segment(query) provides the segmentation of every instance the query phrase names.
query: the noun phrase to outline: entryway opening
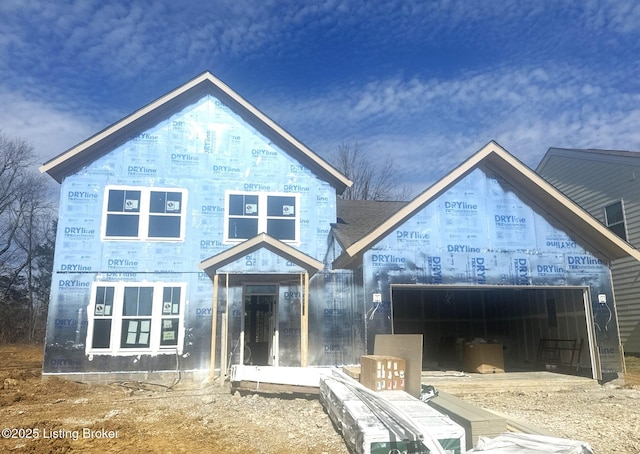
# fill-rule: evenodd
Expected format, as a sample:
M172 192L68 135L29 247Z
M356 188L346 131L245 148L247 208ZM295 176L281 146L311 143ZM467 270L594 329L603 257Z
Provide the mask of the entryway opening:
M244 339L243 352L244 364L261 366L272 365L277 365L278 351L277 320L277 285L266 285L245 285L243 289L243 335Z
M465 345L471 342L485 342L501 344L505 372L514 371L555 370L578 375L597 376L599 362L595 345L594 325L591 314L591 304L588 289L580 287L535 287L511 286L501 287L479 286L450 286L392 285L392 303L393 333L398 334L423 334L423 370L462 370Z

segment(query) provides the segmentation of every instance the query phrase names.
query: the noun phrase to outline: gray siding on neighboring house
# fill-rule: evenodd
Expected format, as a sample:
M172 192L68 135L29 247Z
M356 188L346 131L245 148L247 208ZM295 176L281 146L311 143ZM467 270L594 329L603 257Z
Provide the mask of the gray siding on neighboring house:
M593 150L574 150L551 148L538 167L537 172L544 178L601 222L605 222L604 207L619 200L623 200L627 237L627 241L636 248L640 245L640 153L621 151ZM617 260L611 264L621 339L626 352L640 353L640 263L631 257Z

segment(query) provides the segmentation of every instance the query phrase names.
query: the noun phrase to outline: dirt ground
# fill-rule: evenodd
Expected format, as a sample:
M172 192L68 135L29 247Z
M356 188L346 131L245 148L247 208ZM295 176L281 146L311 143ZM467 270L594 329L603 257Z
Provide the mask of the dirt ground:
M80 452L119 453L188 453L211 452L240 453L347 453L341 437L335 431L318 400L299 398L282 399L251 395L242 396L216 384L208 385L181 382L171 390L161 386L135 383L116 383L109 385L90 385L57 379L41 380L43 346L23 345L0 346L0 412L0 427L3 431L0 440L0 452L55 453Z
M26 345L0 345L0 452L55 453L79 452L182 453L214 452L237 453L309 453L344 454L348 452L341 437L334 428L317 399L272 397L250 394L242 396L224 387L180 382L171 390L159 385L132 383L116 383L109 385L90 385L56 379L41 380L42 346ZM571 390L559 393L521 392L517 393L471 394L464 396L477 404L532 422L560 436L588 441L597 453L640 453L640 358L629 358L626 385L622 387L603 386L599 391Z
M629 355L626 359L627 369L624 385L609 383L600 386L584 388L576 387L556 392L550 392L542 390L481 393L466 392L457 395L469 402L529 423L539 428L545 429L556 437L567 438L588 442L596 454L640 454L640 358Z

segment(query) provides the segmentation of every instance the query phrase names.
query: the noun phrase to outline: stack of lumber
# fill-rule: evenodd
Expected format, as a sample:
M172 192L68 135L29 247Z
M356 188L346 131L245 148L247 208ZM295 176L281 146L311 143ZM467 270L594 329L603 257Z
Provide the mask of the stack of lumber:
M320 378L320 400L336 427L342 434L349 449L357 454L399 452L415 454L431 453L444 454L462 454L466 452L465 435L464 429L450 419L404 391L389 391L375 392L366 388L343 373L336 371L333 375Z
M382 397L388 401L392 406L408 416L415 424L425 431L441 445L447 453L464 453L467 445L465 429L459 424L455 422L448 416L436 410L432 407L417 399L405 392L399 391L389 391L382 393Z

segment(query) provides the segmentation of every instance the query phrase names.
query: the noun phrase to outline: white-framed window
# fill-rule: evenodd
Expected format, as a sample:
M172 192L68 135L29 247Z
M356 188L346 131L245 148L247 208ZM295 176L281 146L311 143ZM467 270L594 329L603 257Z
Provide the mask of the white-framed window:
M225 215L224 238L226 242L233 242L247 240L261 233L266 233L275 238L282 241L295 243L299 242L299 219L299 194L291 193L263 193L226 191L225 196Z
M147 353L181 353L184 335L183 323L185 308L185 296L186 284L180 283L116 282L106 283L94 283L88 308L88 323L86 349L87 354L133 355Z
M103 214L104 213L101 232L103 240L151 240L168 241L183 240L186 220L185 210L187 195L186 189L119 186L106 186Z
M627 240L626 227L623 202L621 200L604 207L605 217L605 225L613 232L625 241Z

